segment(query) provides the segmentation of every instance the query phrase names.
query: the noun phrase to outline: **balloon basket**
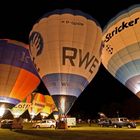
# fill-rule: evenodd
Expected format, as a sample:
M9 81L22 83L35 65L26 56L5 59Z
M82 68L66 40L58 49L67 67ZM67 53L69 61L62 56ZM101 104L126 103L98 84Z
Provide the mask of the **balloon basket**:
M59 121L56 128L59 129L67 129L68 127L66 122L64 121Z

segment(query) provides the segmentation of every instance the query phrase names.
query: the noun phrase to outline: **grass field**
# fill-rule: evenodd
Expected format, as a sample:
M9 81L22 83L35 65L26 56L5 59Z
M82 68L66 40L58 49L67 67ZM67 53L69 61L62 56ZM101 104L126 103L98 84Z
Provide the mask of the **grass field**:
M92 127L86 126L81 126L73 128L69 128L65 130L58 129L56 130L53 128L44 128L38 129L32 128L28 125L25 125L24 129L22 130L15 130L11 131L8 129L0 129L0 140L140 140L140 127L139 125L136 129L120 128L105 128L107 127L102 128L97 126L90 126Z

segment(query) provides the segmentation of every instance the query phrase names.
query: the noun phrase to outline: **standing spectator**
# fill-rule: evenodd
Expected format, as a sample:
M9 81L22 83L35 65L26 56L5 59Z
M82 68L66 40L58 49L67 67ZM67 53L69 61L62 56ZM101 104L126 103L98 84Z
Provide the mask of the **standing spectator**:
M91 125L91 119L88 119L88 123L90 127Z
M58 129L59 127L59 120L57 118L56 122L56 126L55 129Z

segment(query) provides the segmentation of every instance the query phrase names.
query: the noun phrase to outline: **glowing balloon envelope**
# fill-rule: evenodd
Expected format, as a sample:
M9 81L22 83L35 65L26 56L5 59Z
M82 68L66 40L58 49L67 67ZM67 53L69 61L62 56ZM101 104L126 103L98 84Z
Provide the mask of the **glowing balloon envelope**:
M22 43L17 41L6 39L1 39L0 42L0 104L4 104L9 107L14 106L20 102L21 101L36 88L40 81L40 80L36 71L32 63L28 50L28 45Z
M27 110L31 107L31 104L30 99L29 101L27 97L26 99L19 103L11 109L10 110L10 111L12 114L14 118L18 118ZM28 97L29 97L29 96L28 95Z
M41 111L45 106L45 98L43 94L39 93L33 93L26 98L30 98L31 105L28 109L29 113L31 117L32 118L33 118L41 112Z
M56 10L45 15L35 24L30 34L29 41L30 39L30 51L33 62L37 69L43 81L49 92L53 98L58 109L61 114L67 114L74 102L93 78L97 72L100 65L101 59L100 60L101 50L100 46L101 42L102 32L100 27L94 19L89 15L82 12L78 10L66 9L61 10Z
M102 57L102 62L106 69L117 79L135 94L140 97L140 28L140 7L135 5L136 6L131 7L125 11L119 13L116 17L111 20L104 30L103 39L104 45Z
M45 116L45 117L50 115L53 111L58 111L53 100L51 96L47 95L44 95L45 99L45 106L42 110L40 114L43 116Z
M4 114L6 109L4 104L3 103L0 107L0 120L2 118Z
M42 117L46 117L50 115L54 110L58 110L57 109L51 96L49 95L44 95L40 93L35 93L35 92L33 93L26 98L26 100L29 100L27 101L31 103L31 104L28 109L29 113L30 114L32 118L40 113Z

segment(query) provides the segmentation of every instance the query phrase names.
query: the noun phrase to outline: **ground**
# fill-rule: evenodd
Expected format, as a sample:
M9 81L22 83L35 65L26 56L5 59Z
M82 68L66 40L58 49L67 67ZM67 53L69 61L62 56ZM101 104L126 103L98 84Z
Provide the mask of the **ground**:
M62 129L56 130L53 128L38 128L40 129L32 128L29 124L27 125L26 123L23 130L12 130L12 131L8 129L0 129L0 140L23 140L139 140L140 138L140 125L138 125L136 129L120 128L113 128L101 127L92 124L91 127L87 125L78 125L78 127L70 128L66 129Z

